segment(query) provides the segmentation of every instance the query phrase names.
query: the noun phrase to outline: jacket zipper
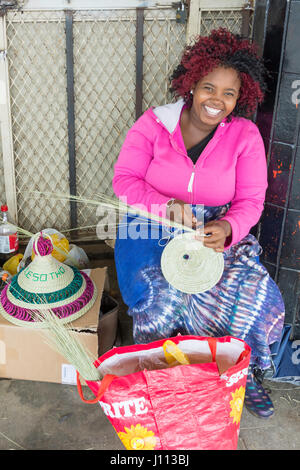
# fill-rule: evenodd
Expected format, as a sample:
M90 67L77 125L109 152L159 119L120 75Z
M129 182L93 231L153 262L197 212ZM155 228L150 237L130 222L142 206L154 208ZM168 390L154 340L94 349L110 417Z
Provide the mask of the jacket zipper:
M191 176L189 182L187 191L190 193L194 192L193 191L193 186L195 174L195 166L193 163L193 170L191 174Z
M192 162L193 166L193 171L192 171L188 185L187 192L190 193L191 193L191 200L190 202L192 205L193 201L193 192L195 173L195 164L193 163ZM170 138L171 144L175 150L183 155L190 160L187 154L185 153L179 148L177 146L173 140L171 135L169 136ZM207 149L204 149L204 153L205 151ZM202 157L202 161L203 163L203 159Z
M195 174L195 165L196 164L192 163L193 167L193 171L192 171L188 185L187 192L190 193L191 193L190 203L192 204L193 200L193 189ZM175 150L190 160L186 153L185 153L179 148L177 146L173 141L170 135L171 146L172 145Z

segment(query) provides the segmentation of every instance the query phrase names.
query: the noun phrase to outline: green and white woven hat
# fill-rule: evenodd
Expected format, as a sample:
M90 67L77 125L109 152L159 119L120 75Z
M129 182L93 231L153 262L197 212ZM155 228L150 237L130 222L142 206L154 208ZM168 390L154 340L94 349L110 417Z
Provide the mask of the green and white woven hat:
M74 267L62 263L52 256L53 245L51 239L48 235L39 235L34 242L34 251L36 255L31 263L14 276L1 292L0 301L0 312L9 322L22 326L44 327L44 323L38 320L40 311L51 309L63 324L74 321L88 311L93 305L97 296L96 286L87 274Z

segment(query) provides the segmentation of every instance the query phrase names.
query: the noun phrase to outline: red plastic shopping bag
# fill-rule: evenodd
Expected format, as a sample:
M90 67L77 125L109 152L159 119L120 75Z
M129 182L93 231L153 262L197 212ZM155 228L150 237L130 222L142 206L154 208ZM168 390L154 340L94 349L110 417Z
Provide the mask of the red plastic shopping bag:
M133 450L191 450L195 449L210 450L231 450L237 448L238 437L251 349L244 341L231 337L214 338L178 335L177 337L156 341L151 343L113 348L98 359L95 364L104 378L101 382L86 382L95 395L95 399L89 401L84 399L78 374L78 390L83 401L95 403L99 402L105 414L110 421L126 449Z

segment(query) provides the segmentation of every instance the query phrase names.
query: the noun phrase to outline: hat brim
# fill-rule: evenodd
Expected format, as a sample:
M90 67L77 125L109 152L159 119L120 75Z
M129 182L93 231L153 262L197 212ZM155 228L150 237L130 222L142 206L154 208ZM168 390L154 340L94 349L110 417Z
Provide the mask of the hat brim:
M77 311L68 315L59 317L60 308L68 307L68 303L62 306L57 308L53 308L51 304L49 304L49 309L56 313L62 325L73 322L79 318L92 308L97 298L97 289L94 282L89 278L88 279L89 285L93 287L93 293L91 297L87 303ZM47 324L40 321L31 320L25 319L21 319L16 316L12 314L7 312L1 302L0 305L0 313L5 319L14 324L18 326L34 328L46 328ZM43 309L39 309L37 303L34 308L30 308L26 309L28 317L32 317L32 312L42 313ZM84 272L82 274L86 276ZM76 300L80 300L80 298Z

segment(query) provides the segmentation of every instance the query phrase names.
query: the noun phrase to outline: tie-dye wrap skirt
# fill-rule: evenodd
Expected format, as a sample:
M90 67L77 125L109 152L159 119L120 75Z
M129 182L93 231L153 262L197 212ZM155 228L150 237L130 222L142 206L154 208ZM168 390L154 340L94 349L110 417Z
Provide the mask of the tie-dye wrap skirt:
M126 216L120 225L115 246L115 260L119 286L124 301L128 308L128 313L133 319L133 334L135 343L146 343L159 339L182 335L212 336L217 337L229 335L242 339L251 347L251 364L263 370L271 367L270 350L269 346L280 339L284 321L285 310L283 300L278 287L259 260L262 249L255 237L250 234L224 252L224 272L219 282L208 291L198 294L186 294L172 287L163 276L160 265L161 255L165 245L176 233L176 229L171 229L145 219ZM191 206L197 218L205 223L210 220L216 220L224 216L230 206L209 207L208 206Z

